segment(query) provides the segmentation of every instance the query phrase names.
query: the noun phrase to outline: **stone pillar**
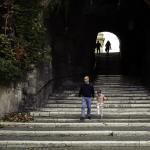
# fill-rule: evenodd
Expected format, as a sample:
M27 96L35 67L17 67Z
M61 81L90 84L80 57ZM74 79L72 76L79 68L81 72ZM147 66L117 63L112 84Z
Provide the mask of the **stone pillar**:
M27 94L36 94L37 89L36 91L37 83L37 70L35 66L33 65L31 65L31 69L29 73L28 71L27 78L27 85L28 83L27 90Z

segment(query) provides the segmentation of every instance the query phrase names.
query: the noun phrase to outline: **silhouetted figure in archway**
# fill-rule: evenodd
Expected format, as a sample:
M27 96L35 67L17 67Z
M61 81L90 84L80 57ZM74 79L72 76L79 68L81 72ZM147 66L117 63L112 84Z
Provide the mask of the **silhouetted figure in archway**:
M96 46L97 54L100 54L100 47L102 47L100 42L98 41L97 40Z
M111 50L111 45L110 41L107 41L105 45L105 50L108 55L109 53L110 48Z

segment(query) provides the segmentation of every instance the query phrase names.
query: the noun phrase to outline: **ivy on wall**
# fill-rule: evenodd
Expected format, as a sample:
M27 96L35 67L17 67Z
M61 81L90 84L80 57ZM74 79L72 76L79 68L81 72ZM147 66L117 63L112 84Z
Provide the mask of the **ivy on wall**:
M22 75L21 69L20 69L19 65L16 60L16 54L13 48L12 47L11 42L13 42L4 35L5 34L0 34L0 79L1 81L10 80L12 79L13 81L16 77L17 78Z
M38 65L38 64L46 61L50 61L51 56L50 55L51 51L50 47L46 41L46 30L43 23L43 16L44 8L42 5L42 1L44 0L0 0L0 55L0 81L8 81L17 80L23 77L24 73L29 69L31 64L33 64Z

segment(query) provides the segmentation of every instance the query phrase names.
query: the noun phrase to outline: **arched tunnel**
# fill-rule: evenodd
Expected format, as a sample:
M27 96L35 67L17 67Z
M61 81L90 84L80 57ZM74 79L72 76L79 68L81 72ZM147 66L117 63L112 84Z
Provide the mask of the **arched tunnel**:
M65 0L67 1L63 1L60 7L56 7L55 10L49 17L45 18L45 22L47 26L49 32L50 42L52 46L53 68L55 77L64 76L76 76L86 74L91 74L93 73L96 61L97 61L94 52L95 45L97 34L98 32L107 31L114 33L120 40L120 62L119 60L120 69L116 73L120 74L129 75L133 75L142 77L146 78L150 75L150 71L149 67L150 63L150 51L149 44L150 40L149 36L150 32L150 26L149 22L150 14L149 1L145 0L135 0L131 1L127 0L81 0L83 1L77 0L70 1ZM116 72L110 72L108 67L107 70L107 74L111 74ZM111 68L114 67L113 64L109 64ZM103 69L100 73L104 74Z

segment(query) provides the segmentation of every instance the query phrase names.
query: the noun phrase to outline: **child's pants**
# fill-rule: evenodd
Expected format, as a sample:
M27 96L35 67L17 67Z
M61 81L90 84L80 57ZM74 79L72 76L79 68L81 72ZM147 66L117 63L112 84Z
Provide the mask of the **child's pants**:
M98 103L97 106L97 112L99 116L100 114L102 118L103 116L103 104Z

